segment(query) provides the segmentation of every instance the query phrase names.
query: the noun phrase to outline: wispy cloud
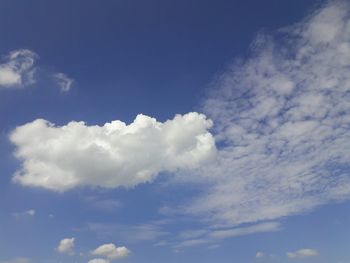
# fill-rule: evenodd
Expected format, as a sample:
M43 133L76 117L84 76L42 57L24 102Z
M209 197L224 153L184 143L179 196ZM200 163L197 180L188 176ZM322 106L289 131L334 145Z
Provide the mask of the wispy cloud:
M22 87L31 84L35 82L34 78L34 74L36 69L34 65L38 57L37 54L27 49L18 49L20 50L15 50L11 52L6 56L5 55L4 63L0 65L0 89L5 88Z
M39 57L35 52L28 49L18 49L10 52L5 56L4 56L0 65L0 89L9 88L21 88L41 81L39 75L35 73L41 69L37 64ZM63 73L56 73L48 72L44 70L45 74L50 76L59 87L62 92L68 92L71 88L74 80Z
M53 77L56 81L59 86L61 91L63 92L67 92L70 91L72 85L74 81L73 79L69 78L66 74L62 73L55 73L53 76Z
M212 229L194 231L194 230L189 231L180 233L178 236L179 239L186 239L179 242L174 242L173 246L177 249L202 245L209 244L215 244L221 240L224 239L241 236L254 234L268 232L277 231L281 230L281 225L277 222L265 222L263 223L255 224L250 226L242 227L231 228L227 228L211 230Z
M203 167L198 172L198 179L207 183L210 187L181 210L204 219L211 224L236 225L264 220L271 220L308 211L320 205L331 202L350 199L350 131L350 19L350 4L346 1L332 1L301 22L291 27L282 29L273 36L260 35L254 43L251 57L244 61L237 61L219 79L204 104L205 113L213 120L217 143L220 147L216 161Z
M317 250L308 248L303 248L305 249L300 249L294 252L289 252L286 254L288 258L295 259L301 258L314 257L319 255L317 254L319 254Z
M19 218L34 217L36 213L36 210L32 209L27 210L22 212L17 212L12 214L14 217Z

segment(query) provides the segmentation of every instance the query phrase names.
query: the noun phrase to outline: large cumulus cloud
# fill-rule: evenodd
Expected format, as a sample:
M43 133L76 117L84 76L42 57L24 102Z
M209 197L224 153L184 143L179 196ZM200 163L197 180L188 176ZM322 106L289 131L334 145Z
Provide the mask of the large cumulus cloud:
M39 119L16 128L10 135L10 139L16 147L15 155L22 161L22 167L14 175L14 181L28 186L38 186L57 191L64 191L79 186L95 186L113 188L121 186L132 187L138 184L152 181L161 172L171 172L181 169L189 169L194 168L207 159L216 151L213 137L208 131L212 124L204 115L193 112L183 115L176 115L173 119L162 123L153 118L141 114L129 125L117 120L101 126L89 126L82 122L73 121L63 126L57 126L43 119Z

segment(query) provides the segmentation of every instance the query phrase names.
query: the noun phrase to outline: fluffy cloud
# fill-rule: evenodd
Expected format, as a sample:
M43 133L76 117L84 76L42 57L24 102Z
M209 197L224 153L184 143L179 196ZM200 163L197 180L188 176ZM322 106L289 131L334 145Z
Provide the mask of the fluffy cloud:
M278 31L277 36L259 36L254 44L252 56L244 61L238 61L224 74L219 78L217 84L204 103L204 111L215 123L214 130L217 142L221 146L215 162L205 166L197 172L200 181L210 182L208 189L194 199L192 203L181 210L193 215L199 216L215 224L235 225L273 219L304 212L323 204L350 198L350 177L349 173L350 149L350 7L347 1L332 1L315 12L305 20L291 27Z
M0 64L0 88L19 87L34 83L33 76L35 72L34 64L38 56L33 52L29 50L25 49L19 49L21 50L16 50L9 53L5 58L6 61L2 64Z
M61 240L57 248L57 251L64 254L73 255L74 253L74 246L75 238L66 238Z
M301 249L294 252L289 252L287 253L287 257L293 259L302 258L313 257L318 256L318 251L314 249Z
M113 244L112 243L108 244L105 244L100 246L90 253L95 256L102 256L112 260L120 259L126 257L130 254L130 250L123 246L121 247L117 247Z
M255 256L257 258L262 258L266 255L262 252L258 251Z
M22 169L16 172L14 176L14 181L28 186L38 186L57 191L64 191L79 186L97 186L111 188L123 186L132 187L138 184L152 181L161 172L171 172L181 169L193 169L213 155L215 151L215 145L213 137L208 131L212 124L204 115L193 112L183 115L176 115L173 119L162 123L153 118L141 114L129 125L117 120L107 123L103 126L89 126L82 122L73 121L64 126L59 127L45 120L40 119L16 128L10 135L10 139L17 147L15 155L22 161Z
M53 75L54 78L57 82L62 92L68 92L70 90L73 83L73 79L69 78L66 74L62 73L57 73Z

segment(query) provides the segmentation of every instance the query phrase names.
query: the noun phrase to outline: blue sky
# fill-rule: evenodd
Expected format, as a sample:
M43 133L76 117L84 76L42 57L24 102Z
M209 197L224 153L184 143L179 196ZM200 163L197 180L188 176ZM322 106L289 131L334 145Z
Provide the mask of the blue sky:
M98 1L4 1L0 2L0 136L0 263L31 263L196 262L222 262L271 263L275 262L350 263L350 153L350 5L348 1L316 1L312 0L276 1L239 1L171 1L167 0L133 1L114 0Z

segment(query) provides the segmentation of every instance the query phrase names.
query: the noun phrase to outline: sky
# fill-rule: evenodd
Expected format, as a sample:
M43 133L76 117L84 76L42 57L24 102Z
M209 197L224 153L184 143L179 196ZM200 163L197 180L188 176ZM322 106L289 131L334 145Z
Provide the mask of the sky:
M48 1L0 0L0 173L0 263L177 263L210 262L273 263L350 263L350 2L345 0L296 0L290 1L260 0L177 0L104 0Z

